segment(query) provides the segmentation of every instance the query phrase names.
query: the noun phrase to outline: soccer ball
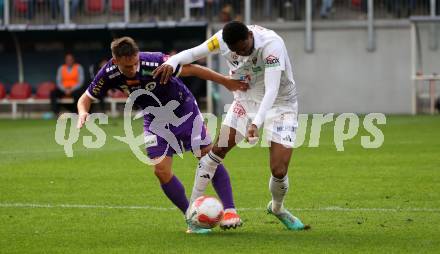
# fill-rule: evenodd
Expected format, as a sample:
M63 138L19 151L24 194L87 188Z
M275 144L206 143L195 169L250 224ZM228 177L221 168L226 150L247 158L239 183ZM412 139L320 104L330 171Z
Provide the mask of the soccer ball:
M224 214L223 206L221 202L217 198L209 196L201 196L194 201L190 207L189 216L191 223L200 227L209 229L217 226L222 219Z

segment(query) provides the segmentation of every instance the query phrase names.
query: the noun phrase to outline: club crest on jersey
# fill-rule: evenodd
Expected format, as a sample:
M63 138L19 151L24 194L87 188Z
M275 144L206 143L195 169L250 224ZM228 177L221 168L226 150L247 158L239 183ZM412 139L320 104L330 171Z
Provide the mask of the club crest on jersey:
M280 66L279 58L276 57L272 55L268 55L270 56L266 57L265 62L265 67L273 67Z
M150 82L145 85L145 90L151 91L155 89L156 85L156 82Z

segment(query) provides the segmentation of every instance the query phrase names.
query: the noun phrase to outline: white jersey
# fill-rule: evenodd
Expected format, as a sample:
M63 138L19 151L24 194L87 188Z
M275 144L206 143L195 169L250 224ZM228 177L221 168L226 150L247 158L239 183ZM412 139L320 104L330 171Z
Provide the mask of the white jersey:
M230 50L222 38L222 29L205 42L208 48L211 53L219 53L224 56L230 69L230 75L235 79L248 81L250 88L245 92L238 91L234 92L234 98L239 101L245 101L249 100L254 102L261 103L265 92L264 79L265 72L276 70L281 70L282 72L278 94L273 106L278 106L289 105L296 102L297 92L290 61L285 44L281 37L277 35L274 31L255 25L251 25L247 28L253 32L255 51L249 56L239 56Z

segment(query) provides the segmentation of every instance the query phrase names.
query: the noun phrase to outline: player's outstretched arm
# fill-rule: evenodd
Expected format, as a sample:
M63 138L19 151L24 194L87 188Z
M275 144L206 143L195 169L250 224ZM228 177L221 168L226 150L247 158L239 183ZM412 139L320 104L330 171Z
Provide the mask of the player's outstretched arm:
M220 45L216 35L215 35L205 42L197 46L190 49L185 50L177 54L172 56L164 63L153 71L153 78L160 77L160 84L166 84L169 80L179 64L182 65L189 64L194 62L209 55L210 54L214 54L219 52Z
M210 69L206 67L195 64L183 65L180 76L186 77L187 76L194 76L206 80L210 80L216 83L221 84L229 90L232 91L240 90L241 91L245 91L250 87L247 83L237 80L232 79L228 76L225 76Z
M87 119L89 114L88 112L89 112L92 102L92 100L85 92L80 98L77 105L79 117L77 125L77 128L82 128L82 127Z

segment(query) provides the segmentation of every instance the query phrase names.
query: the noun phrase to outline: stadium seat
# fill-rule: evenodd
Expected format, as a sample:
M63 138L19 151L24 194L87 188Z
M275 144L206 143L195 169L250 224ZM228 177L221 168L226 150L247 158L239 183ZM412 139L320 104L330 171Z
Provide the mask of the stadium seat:
M110 8L111 12L118 13L120 13L124 11L124 0L110 0Z
M85 3L85 9L87 13L91 13L96 14L102 13L104 10L104 4L105 6L104 0L86 0Z
M6 96L6 90L3 84L1 82L0 85L0 99L4 99Z
M9 97L11 100L22 100L30 98L32 94L32 90L31 86L27 83L25 82L21 82L23 83L15 83L12 87L10 92Z
M38 85L38 86L35 98L38 99L49 99L50 97L50 93L55 89L56 85L52 82L48 81L50 82L44 82Z

